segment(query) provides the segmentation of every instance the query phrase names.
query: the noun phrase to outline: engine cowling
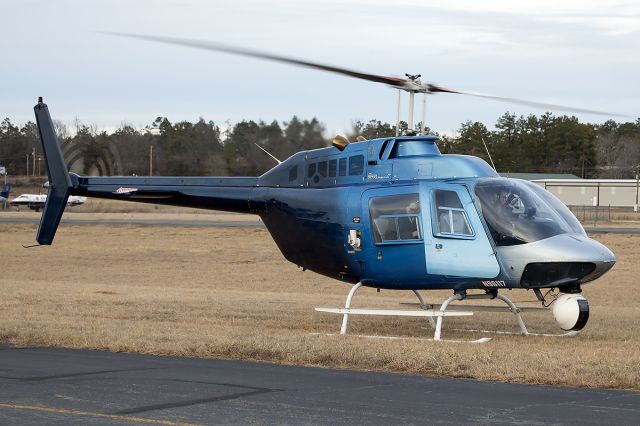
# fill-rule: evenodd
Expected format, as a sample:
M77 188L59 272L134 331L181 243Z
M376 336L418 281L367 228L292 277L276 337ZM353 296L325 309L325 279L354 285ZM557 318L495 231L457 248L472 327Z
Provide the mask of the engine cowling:
M553 302L552 311L554 317L559 326L566 331L578 331L583 329L587 322L589 317L589 305L587 299L579 294L562 294Z

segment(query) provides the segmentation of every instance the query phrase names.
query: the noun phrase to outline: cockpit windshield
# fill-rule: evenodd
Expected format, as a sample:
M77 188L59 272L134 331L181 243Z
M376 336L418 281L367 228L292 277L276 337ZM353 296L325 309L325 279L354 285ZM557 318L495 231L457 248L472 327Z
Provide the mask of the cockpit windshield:
M505 246L529 243L565 233L577 233L585 235L585 231L570 210L560 201L547 191L535 184L526 181L511 179L494 178L492 179L483 179L476 184L475 189L476 199L494 240L498 246Z

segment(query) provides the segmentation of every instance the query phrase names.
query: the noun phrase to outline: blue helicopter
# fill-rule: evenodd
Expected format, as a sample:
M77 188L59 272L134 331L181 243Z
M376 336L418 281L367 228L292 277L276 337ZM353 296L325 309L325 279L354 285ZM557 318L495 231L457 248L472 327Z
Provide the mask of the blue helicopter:
M40 99L34 108L51 184L36 239L40 245L51 245L69 196L74 195L209 209L259 215L285 258L300 267L352 285L343 308L316 308L320 311L343 315L341 334L346 334L349 315L393 315L427 317L435 329L434 340L440 340L444 316L469 316L473 310L505 310L497 306L480 305L450 306L451 302L469 299L495 299L503 301L516 318L522 334L530 335L520 314L527 309L551 309L565 336L577 334L587 323L590 305L581 294L581 286L600 277L615 265L615 255L601 243L589 238L569 209L548 191L528 181L502 178L485 160L471 156L439 153L436 137L408 130L407 135L351 142L338 135L327 148L298 152L259 177L131 177L81 176L68 172L54 129L47 105ZM598 112L449 89L433 84L421 83L418 76L403 78L378 76L229 46L191 40L131 35L139 38L261 58L334 72L385 84L409 92L409 129L413 127L414 94L457 93L567 110L606 114ZM362 286L380 289L413 291L419 300L419 309L367 309L350 307L354 295ZM532 289L543 307L518 307L499 290ZM426 303L419 290L449 289L454 293L440 304Z

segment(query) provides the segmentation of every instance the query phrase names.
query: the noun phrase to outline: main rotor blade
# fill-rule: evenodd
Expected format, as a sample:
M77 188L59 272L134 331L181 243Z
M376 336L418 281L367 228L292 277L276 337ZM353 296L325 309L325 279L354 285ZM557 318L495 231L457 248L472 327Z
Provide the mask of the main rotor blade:
M526 100L475 92L471 92L448 88L434 84L426 84L397 77L375 75L333 66L306 61L302 60L219 43L201 40L145 35L124 33L106 32L111 35L190 47L200 49L227 53L285 63L341 74L356 78L384 84L410 92L435 93L451 93L490 99L540 108L568 112L585 113L608 116L631 117L627 115L567 106Z
M515 98L505 97L475 92L471 92L448 88L432 84L427 85L429 93L447 93L460 94L470 96L480 97L499 101L512 103L546 109L551 109L556 111L560 111L592 114L608 116L629 117L629 115L593 110L575 107L532 101Z
M291 64L346 75L352 77L385 84L399 88L404 88L408 81L401 78L389 76L382 76L360 72L333 66L315 63L293 58L271 54L244 48L223 44L200 40L134 34L109 32L107 34L150 41L184 46L206 50L222 52Z

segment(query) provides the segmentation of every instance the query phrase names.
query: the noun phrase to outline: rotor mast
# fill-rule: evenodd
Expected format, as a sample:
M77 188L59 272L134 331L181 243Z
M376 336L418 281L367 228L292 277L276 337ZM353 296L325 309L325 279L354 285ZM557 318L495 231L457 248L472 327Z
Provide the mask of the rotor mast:
M409 93L408 117L407 126L407 133L414 132L414 116L415 94L418 93L424 93L422 120L419 135L423 135L424 131L426 115L426 96L428 92L420 80L421 74L412 75L410 74L405 74L408 80L406 85L402 89ZM399 116L399 102L398 104L398 118Z

